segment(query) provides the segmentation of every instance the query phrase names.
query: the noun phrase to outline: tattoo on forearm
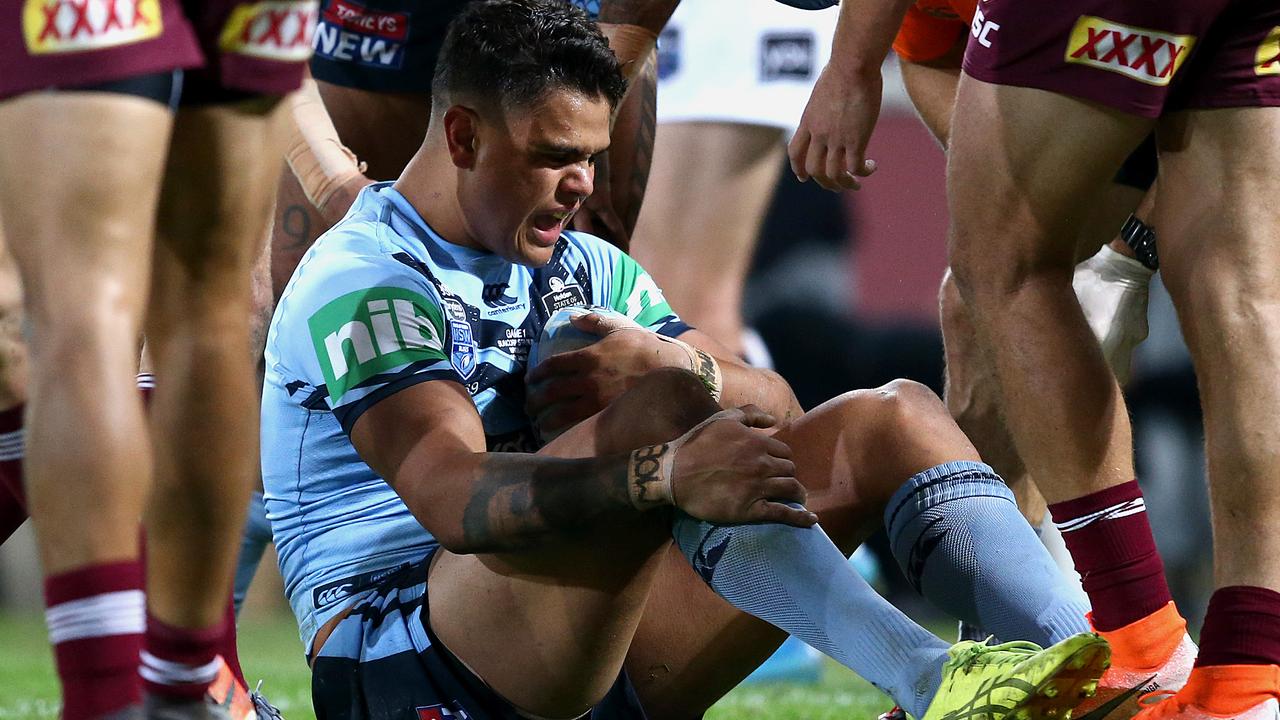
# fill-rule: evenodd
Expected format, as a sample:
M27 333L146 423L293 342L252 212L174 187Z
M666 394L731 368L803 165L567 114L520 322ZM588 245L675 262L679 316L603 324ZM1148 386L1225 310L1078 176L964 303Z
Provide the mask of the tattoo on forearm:
M298 204L292 204L285 207L281 217L281 229L290 239L287 248L292 249L305 249L313 240L311 233L311 219L309 206Z
M615 205L629 236L634 231L645 194L651 167L656 131L657 93L657 68L655 51L646 60L644 66L635 79L635 87L630 91L638 95L637 101L641 103L633 146L634 150L630 177L627 182L621 184L624 190L616 195Z
M555 460L539 457L512 458L496 456L485 460L463 512L462 525L463 537L471 552L511 550L528 545L539 537L549 533L565 534L587 529L598 523L602 514L625 508L629 502L626 468L616 459L594 459L590 461Z
M628 491L632 505L641 510L645 510L673 503L672 480L670 471L675 450L669 442L658 445L652 445L637 449L631 453L628 465Z

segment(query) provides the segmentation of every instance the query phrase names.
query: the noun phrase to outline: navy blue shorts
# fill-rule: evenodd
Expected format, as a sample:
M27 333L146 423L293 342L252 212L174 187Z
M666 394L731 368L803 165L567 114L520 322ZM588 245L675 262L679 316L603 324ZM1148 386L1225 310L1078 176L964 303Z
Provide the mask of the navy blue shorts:
M336 627L314 660L312 675L313 706L318 720L525 720L512 706L491 690L440 643L428 627L426 573L434 550L422 560L387 578L365 596ZM645 720L645 714L624 670L605 698L590 713L591 720Z
M336 85L377 92L414 93L429 94L437 57L443 43L449 23L471 0L321 0L319 22L315 33L311 72L315 78ZM593 18L599 0L568 0L573 4L584 7Z

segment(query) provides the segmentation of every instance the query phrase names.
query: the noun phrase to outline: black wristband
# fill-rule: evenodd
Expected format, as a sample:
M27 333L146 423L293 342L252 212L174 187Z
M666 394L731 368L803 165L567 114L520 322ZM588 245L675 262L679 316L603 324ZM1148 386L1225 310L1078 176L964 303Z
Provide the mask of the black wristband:
M1134 253L1136 257L1144 266L1153 271L1158 270L1159 263L1156 245L1156 236L1154 228L1146 224L1134 215L1130 215L1122 227L1120 235L1123 240Z

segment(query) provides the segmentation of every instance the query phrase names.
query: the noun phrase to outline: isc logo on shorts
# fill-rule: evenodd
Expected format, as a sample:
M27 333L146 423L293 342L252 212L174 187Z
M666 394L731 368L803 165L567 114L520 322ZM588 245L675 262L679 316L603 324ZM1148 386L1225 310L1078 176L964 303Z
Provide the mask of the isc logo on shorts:
M317 21L318 5L315 1L264 0L260 2L241 4L232 11L220 35L219 46L223 51L283 62L298 62L308 60L312 51L312 29Z
M1079 18L1070 35L1065 58L1067 62L1082 64L1118 73L1151 85L1167 86L1187 56L1196 39L1188 35L1175 35L1116 23L1102 18L1086 15Z
M75 52L104 49L143 41L159 37L163 29L158 0L26 0L22 17L23 35L28 52L33 55Z
M1280 75L1280 27L1275 27L1267 36L1259 47L1257 52L1255 66L1255 73L1260 76L1267 75Z

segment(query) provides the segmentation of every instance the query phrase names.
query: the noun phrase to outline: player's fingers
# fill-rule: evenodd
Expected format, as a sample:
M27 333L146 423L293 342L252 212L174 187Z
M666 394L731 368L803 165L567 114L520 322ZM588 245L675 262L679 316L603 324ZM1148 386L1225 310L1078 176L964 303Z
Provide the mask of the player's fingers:
M804 164L807 155L811 137L807 129L803 127L803 118L802 127L798 129L788 146L788 155L792 171L800 182L804 182L810 179Z
M818 521L817 515L803 508L765 500L760 500L753 505L749 514L752 521L779 523L801 528L807 528L816 525Z
M846 153L843 147L833 147L828 153L826 161L825 172L827 178L840 190L857 189L858 183L845 170L845 163Z
M579 329L602 337L616 330L631 327L628 323L617 317L610 317L593 312L573 317L569 320L573 326Z
M776 418L755 405L750 404L741 406L737 409L741 414L739 421L746 426L754 428L769 428L776 424Z
M878 166L875 160L871 159L865 159L858 163L853 170L853 174L862 177L870 176L875 172Z
M772 501L794 504L803 505L807 498L807 492L803 485L793 477L788 476L769 477L763 484L763 496Z
M829 182L825 176L825 162L828 149L824 142L810 141L804 161L805 171L809 177L816 181L823 187L828 187Z
M535 414L549 405L587 395L590 389L588 383L578 377L568 376L561 376L537 383L526 383L526 408L531 414Z
M593 363L592 355L587 352L590 348L582 349L558 354L541 361L537 366L528 371L526 378L526 383L538 383L553 377L581 372L590 369Z

